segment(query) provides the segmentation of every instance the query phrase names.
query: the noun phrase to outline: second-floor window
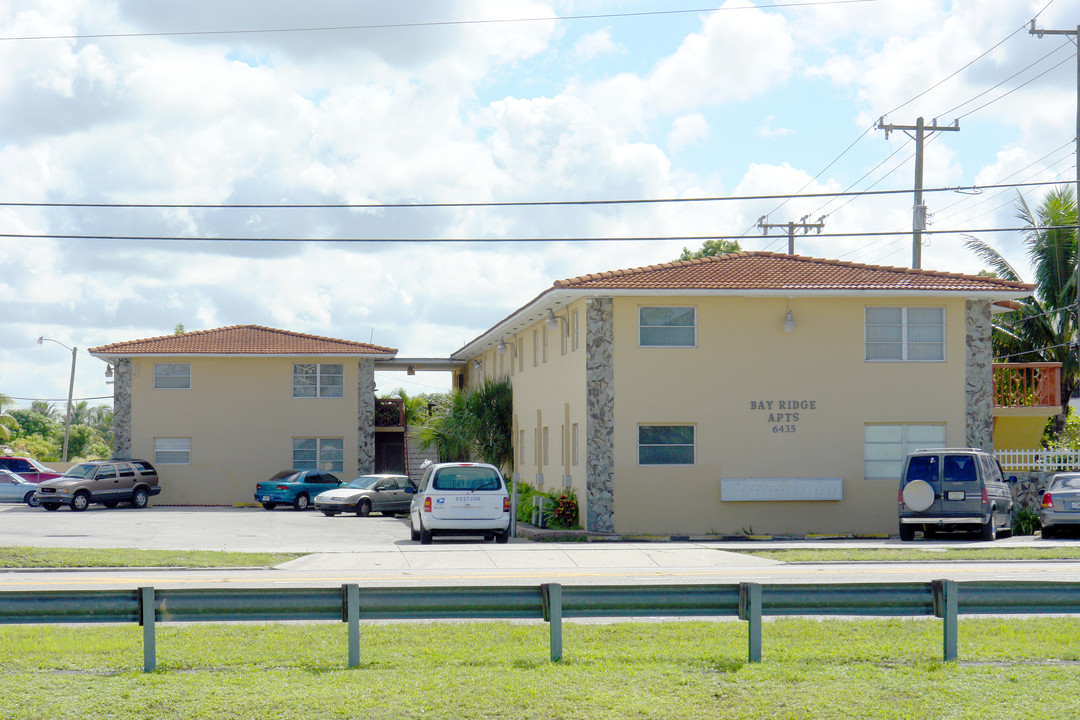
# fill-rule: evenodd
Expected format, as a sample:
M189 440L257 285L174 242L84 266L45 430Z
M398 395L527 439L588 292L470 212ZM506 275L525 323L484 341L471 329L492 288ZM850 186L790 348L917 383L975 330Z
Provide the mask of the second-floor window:
M293 398L344 398L344 377L343 364L315 364L293 364Z
M191 389L190 363L154 363L154 389Z
M945 360L944 325L945 313L942 307L866 307L865 312L865 359L869 361L941 361Z
M694 307L639 307L639 346L644 347L694 347L696 343L696 311Z

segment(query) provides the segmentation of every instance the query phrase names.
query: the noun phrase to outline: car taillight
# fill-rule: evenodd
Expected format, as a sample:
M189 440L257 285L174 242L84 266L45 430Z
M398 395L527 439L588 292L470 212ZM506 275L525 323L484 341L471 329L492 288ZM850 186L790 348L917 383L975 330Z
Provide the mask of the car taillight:
M983 488L981 492L981 503L984 505L988 504L989 500L988 495L986 488Z
M431 497L426 497L424 503L424 512L431 513L432 509Z
M1053 502L1052 495L1048 492L1044 494L1042 499L1041 506L1044 508L1053 508Z
M900 488L898 492L898 504L902 505L903 503L903 488Z
M285 485L276 485L275 488L277 490L285 491L289 490L289 486Z
M503 512L507 514L510 510L510 498L507 496L503 496Z

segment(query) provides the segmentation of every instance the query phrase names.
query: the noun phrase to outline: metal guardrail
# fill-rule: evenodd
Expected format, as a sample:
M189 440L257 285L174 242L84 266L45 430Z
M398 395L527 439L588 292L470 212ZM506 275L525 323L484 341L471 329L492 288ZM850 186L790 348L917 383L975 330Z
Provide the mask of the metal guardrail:
M762 585L757 583L623 586L565 586L553 583L534 586L470 587L365 588L350 583L337 588L236 589L232 588L63 591L0 591L0 624L124 623L137 622L143 627L145 672L156 669L156 623L163 622L338 620L347 623L349 668L360 666L360 619L542 619L549 624L551 661L562 660L562 622L564 618L681 617L736 617L748 623L748 661L761 662L762 624L764 616L935 616L943 619L943 657L946 662L957 660L957 631L959 614L1080 614L1080 582L997 582L936 580L928 583L797 584Z

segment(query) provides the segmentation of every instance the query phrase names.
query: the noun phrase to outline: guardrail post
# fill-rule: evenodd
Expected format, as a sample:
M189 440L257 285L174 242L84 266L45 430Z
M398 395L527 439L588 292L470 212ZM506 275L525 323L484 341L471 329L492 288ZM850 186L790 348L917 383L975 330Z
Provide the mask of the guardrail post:
M549 623L550 633L550 658L552 662L559 662L562 657L562 608L561 585L557 583L541 584L541 589L543 605L543 619Z
M347 623L348 651L348 667L353 668L358 667L360 663L359 640L359 589L357 584L343 584L344 619Z
M932 584L935 616L943 618L943 658L945 662L956 661L958 656L958 586L956 581L950 580L934 580Z
M155 623L156 618L155 605L155 592L153 587L139 587L139 623L143 627L144 655L144 672L150 672L156 670L156 656Z
M739 618L748 622L748 662L755 663L761 662L762 597L762 586L757 583L744 582L739 584Z

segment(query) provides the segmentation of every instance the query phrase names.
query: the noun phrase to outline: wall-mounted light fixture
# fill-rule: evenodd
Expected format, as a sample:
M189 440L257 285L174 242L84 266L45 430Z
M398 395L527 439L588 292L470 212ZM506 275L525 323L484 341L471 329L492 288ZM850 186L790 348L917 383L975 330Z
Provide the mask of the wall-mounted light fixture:
M416 373L415 366L410 364L407 368L407 375L410 376L414 376Z
M504 340L500 338L497 344L497 352L501 354L505 354L507 348L506 344Z
M547 327L552 328L556 326L561 320L563 324L563 334L567 336L569 335L569 326L566 318L554 314L553 310L549 308L547 311L547 317L545 323Z
M792 332L795 328L795 324L792 312L789 308L787 311L783 321L783 330L788 333Z
M473 366L474 364L475 368L480 369L482 368L482 364L480 360L478 359L474 359L473 362Z

